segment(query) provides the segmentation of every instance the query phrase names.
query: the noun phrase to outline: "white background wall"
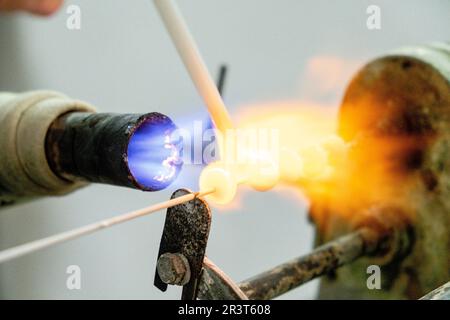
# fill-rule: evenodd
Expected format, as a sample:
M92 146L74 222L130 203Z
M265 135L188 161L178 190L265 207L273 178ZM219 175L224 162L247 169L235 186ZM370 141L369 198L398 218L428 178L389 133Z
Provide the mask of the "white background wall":
M198 43L209 68L215 74L220 63L225 62L230 66L225 95L233 111L240 104L261 101L305 98L303 77L308 61L318 55L334 56L356 62L343 71L343 79L349 79L357 66L398 46L450 39L450 2L446 0L361 1L291 0L178 0L179 4ZM138 112L161 111L176 120L205 110L187 75L160 21L150 0L80 0L67 2L57 15L44 19L24 15L0 16L0 90L22 91L43 88L61 91L72 97L89 101L105 112ZM129 298L148 299L179 298L180 290L173 288L163 294L152 286L156 256L164 220L163 213L150 216L0 265L0 298L13 298ZM227 213L214 209L213 224L207 252L209 257L235 280L242 280L276 264L309 251L312 247L313 229L307 220L305 206L294 196L273 191L266 193L248 192L242 197L240 207ZM110 186L93 185L63 198L50 198L0 211L0 249L6 248L167 199L175 187L156 193L147 193ZM71 3L80 5L82 12L82 29L74 32L67 29L65 8ZM77 291L66 290L66 267L73 264L80 265L82 272L82 289ZM382 30L370 31L366 28L366 9L371 3L381 6ZM318 282L312 282L283 297L297 299L314 298ZM333 88L332 94L325 92L313 98L323 99L337 107L345 84L344 80ZM183 174L185 181L192 171L187 168ZM195 189L195 179L190 179L188 186Z

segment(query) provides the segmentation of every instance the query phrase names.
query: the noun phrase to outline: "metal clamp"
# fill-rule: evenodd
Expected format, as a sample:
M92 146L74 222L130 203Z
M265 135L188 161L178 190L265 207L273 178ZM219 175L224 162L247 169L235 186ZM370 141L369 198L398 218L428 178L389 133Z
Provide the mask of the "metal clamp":
M211 213L208 204L203 200L199 198L195 199L168 209L158 255L157 269L155 276L154 285L162 291L166 291L168 283L173 284L183 285L182 300L195 300L197 297L197 288L200 277L211 224ZM172 194L171 199L191 193L188 189L179 189Z

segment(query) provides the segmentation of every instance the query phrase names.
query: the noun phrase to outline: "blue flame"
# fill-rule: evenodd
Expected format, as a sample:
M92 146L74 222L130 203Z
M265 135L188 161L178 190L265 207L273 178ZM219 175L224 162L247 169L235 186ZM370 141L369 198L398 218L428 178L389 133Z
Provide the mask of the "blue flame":
M128 165L131 173L137 182L146 189L155 190L159 190L163 189L172 183L176 178L182 166L181 153L181 146L177 143L171 141L171 134L177 128L169 121L156 123L152 121L144 121L136 130L131 137L129 142L127 154L128 158Z
M214 129L213 124L209 116L205 111L201 110L202 111L192 112L188 115L184 114L178 116L176 121L178 126L181 131L190 133L190 137L177 137L182 147L181 155L184 162L182 171L172 185L173 188L187 188L193 190L198 190L198 180L202 170L208 163L203 156L195 161L195 153L203 155L207 146L211 147L216 144L215 136L210 137L210 131L205 139L203 139L204 132ZM201 123L201 128L197 127L198 123ZM194 109L199 106L195 106L191 109Z

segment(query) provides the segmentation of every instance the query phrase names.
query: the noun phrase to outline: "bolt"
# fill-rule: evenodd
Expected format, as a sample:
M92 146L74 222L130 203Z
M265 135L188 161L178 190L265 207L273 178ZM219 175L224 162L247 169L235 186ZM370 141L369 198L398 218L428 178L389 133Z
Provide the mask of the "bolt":
M177 285L182 286L188 283L191 275L189 263L186 257L179 253L165 253L159 257L157 264L157 271L162 281L167 284L173 285Z

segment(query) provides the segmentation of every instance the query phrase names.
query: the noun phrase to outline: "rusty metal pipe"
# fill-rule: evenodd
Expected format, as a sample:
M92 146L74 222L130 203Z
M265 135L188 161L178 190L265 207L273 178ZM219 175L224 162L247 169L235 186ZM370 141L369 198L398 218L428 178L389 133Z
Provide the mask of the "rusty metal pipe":
M250 299L259 300L266 300L274 298L287 292L310 280L326 274L338 268L343 265L347 264L362 256L373 254L376 250L381 239L377 232L368 227L364 227L356 231L325 244L317 248L311 253L280 265L260 274L240 283L239 287Z

